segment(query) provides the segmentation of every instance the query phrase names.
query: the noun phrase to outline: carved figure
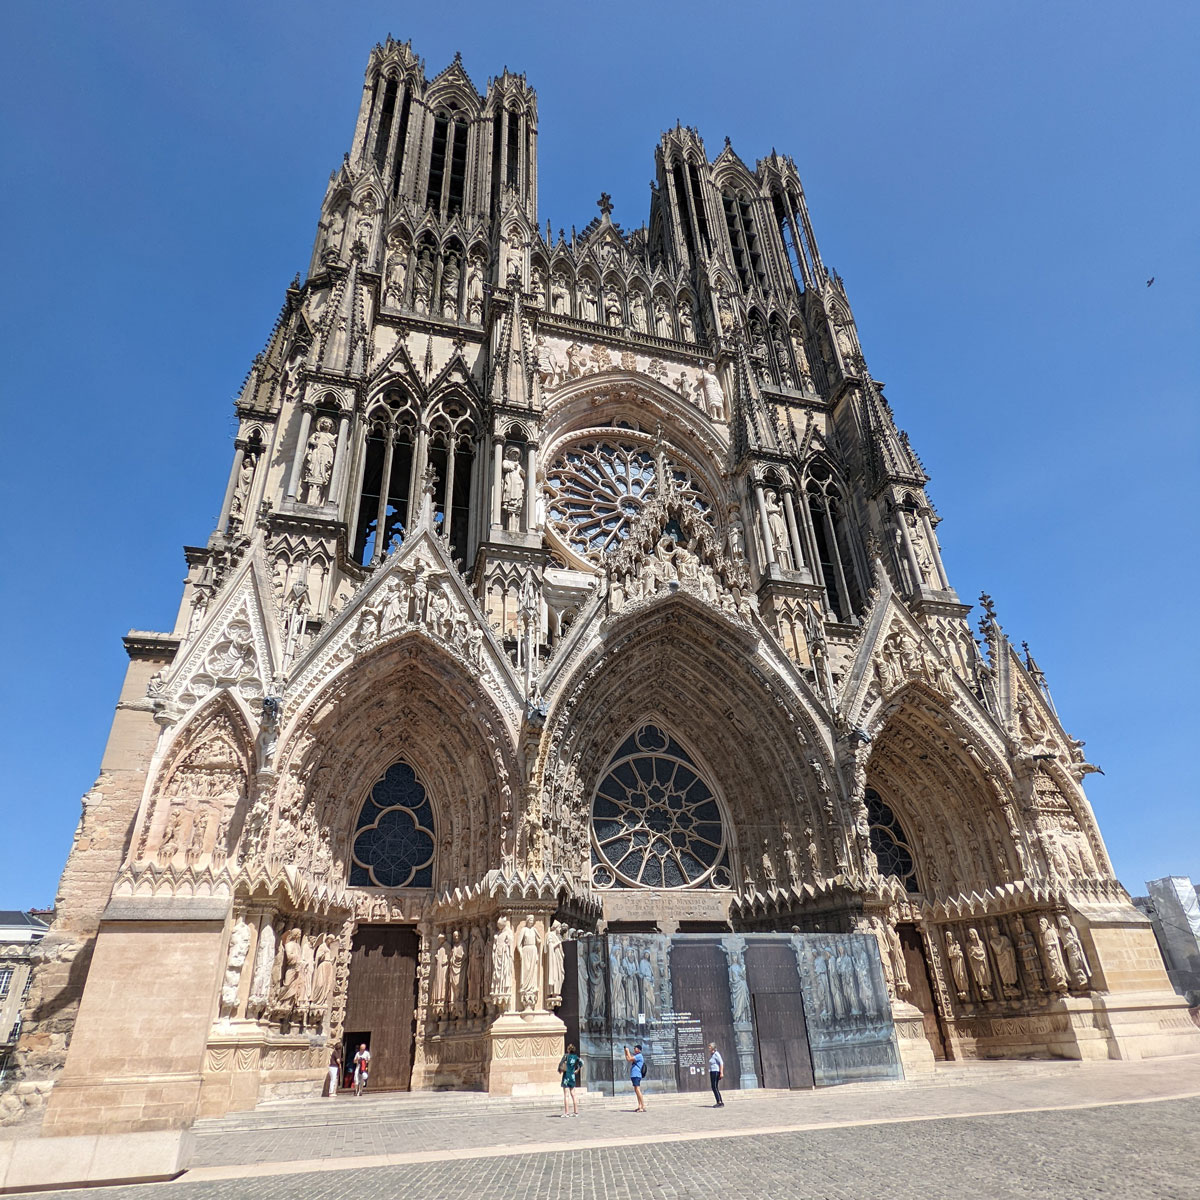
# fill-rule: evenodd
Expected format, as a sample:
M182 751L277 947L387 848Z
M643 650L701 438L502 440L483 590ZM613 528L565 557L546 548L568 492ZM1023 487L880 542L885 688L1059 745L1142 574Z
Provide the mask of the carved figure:
M864 1011L854 958L848 951L844 942L838 942L833 962L833 967L836 973L836 983L843 999L845 1015L850 1016L860 1015Z
M885 920L884 929L888 955L891 964L897 995L903 1000L911 993L911 986L907 972L907 966L902 944L894 923L890 920Z
M231 520L242 521L245 515L254 478L256 463L256 459L247 453L243 458L231 502L229 515Z
M444 1012L449 961L449 954L444 933L438 933L431 959L430 990L429 997L431 1010L436 1017Z
M250 1000L260 1007L266 1001L269 995L276 954L276 932L271 922L265 922L260 930L250 994Z
M716 420L723 420L725 413L725 400L721 386L715 374L715 364L709 364L708 368L704 370L701 377L703 388L704 408L710 418Z
M762 844L763 848L761 862L763 874L764 885L768 888L774 887L777 882L776 872L769 851L769 839L764 836Z
M327 934L320 939L316 948L312 982L310 1005L322 1017L326 1012L332 999L336 972L337 940L333 934Z
M626 1020L631 1024L636 1023L640 1008L640 979L637 952L633 944L626 944L621 964L621 982L624 993L623 1007Z
M320 417L317 422L316 428L309 438L302 468L302 483L304 487L303 503L311 505L323 504L327 497L327 491L332 475L336 445L333 422L329 417Z
M580 300L580 308L579 315L581 319L593 322L597 321L597 294L595 286L591 280L585 278L581 283L579 288Z
M680 299L678 307L678 317L681 340L688 342L695 342L695 330L691 302L685 295Z
M967 972L963 952L952 931L948 930L944 933L947 956L950 963L956 993L960 1001L967 1000L969 993L969 986Z
M655 331L657 336L665 338L674 338L674 332L670 308L666 300L661 296L655 296L653 303L655 322Z
M251 937L251 930L244 917L239 917L230 936L226 969L221 994L221 1014L226 1019L231 1018L237 1011L242 971L248 954Z
M553 313L559 315L570 315L570 295L566 277L561 274L557 273L553 276L551 288L551 308Z
M564 925L556 921L551 923L546 940L548 1007L557 1008L561 1005L563 984L565 977L565 966L563 942Z
M399 307L403 305L410 249L406 240L400 234L393 234L389 239L389 252L386 265L386 297L392 305Z
M641 1011L649 1025L659 1021L659 1009L656 982L656 974L650 948L643 948L638 968L641 1000Z
M730 960L728 968L731 1008L734 1025L751 1023L752 1017L748 984L745 966L740 955L735 954Z
M466 287L467 317L473 323L478 324L482 323L482 316L484 297L484 263L482 257L475 253L468 261L468 267Z
M545 308L546 292L545 278L542 268L536 264L532 267L530 286L530 290L532 294L534 307L540 310Z
M542 936L536 926L534 914L529 914L521 928L517 943L520 965L520 990L522 1006L526 1011L536 1009L539 1001Z
M467 959L467 1007L470 1014L474 1016L482 1015L484 1008L485 932L477 927L472 927L469 936Z
M281 949L283 957L279 1003L280 1009L295 1008L302 1008L307 1000L307 990L304 969L304 940L300 928L294 928L285 935Z
M497 928L492 940L492 968L491 991L492 1001L502 1012L511 1000L514 964L514 947L513 934L507 917L501 915L497 921Z
M1044 991L1043 970L1040 956L1034 936L1022 921L1016 921L1017 942L1026 977L1027 985L1030 991L1036 993Z
M636 330L643 333L647 332L647 312L644 294L638 289L633 289L629 301L631 322Z
M1016 955L1012 941L998 925L993 925L988 939L995 959L1002 987L1006 995L1016 994L1018 986L1018 975Z
M169 863L175 855L182 847L185 812L182 808L173 810L170 816L159 847L157 855L159 862L165 865Z
M1079 935L1069 918L1064 914L1059 917L1059 934L1072 979L1077 988L1082 989L1087 987L1093 974Z
M1047 984L1050 990L1057 993L1066 993L1069 988L1069 980L1062 950L1062 945L1057 931L1046 916L1040 916L1038 920L1038 934L1041 945Z
M446 257L443 266L441 281L441 305L443 317L452 320L457 318L459 309L459 299L458 295L461 272L457 255L451 251Z
M984 1001L992 999L992 977L986 949L977 929L972 927L968 929L966 952L972 975Z
M786 569L792 569L792 558L784 512L778 495L772 491L767 491L765 496L769 536L775 548L775 556L780 565Z
M620 297L611 290L606 290L604 300L605 323L612 328L619 328L624 324L624 319Z
M429 315L432 300L434 269L431 252L427 246L420 251L413 269L413 310L420 315Z
M463 943L461 931L456 929L452 935L452 944L449 952L447 982L447 1010L451 1015L459 1017L465 1015L463 988L463 977L466 955L466 949Z
M505 449L502 465L502 500L501 505L504 529L511 531L520 530L525 490L525 474L520 462L520 449L515 446L509 446Z

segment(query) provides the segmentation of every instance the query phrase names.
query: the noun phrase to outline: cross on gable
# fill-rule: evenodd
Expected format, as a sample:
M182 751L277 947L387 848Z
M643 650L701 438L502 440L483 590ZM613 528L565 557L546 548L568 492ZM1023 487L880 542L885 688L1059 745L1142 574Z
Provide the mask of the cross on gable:
M609 216L613 209L610 193L602 192L597 204L604 216Z

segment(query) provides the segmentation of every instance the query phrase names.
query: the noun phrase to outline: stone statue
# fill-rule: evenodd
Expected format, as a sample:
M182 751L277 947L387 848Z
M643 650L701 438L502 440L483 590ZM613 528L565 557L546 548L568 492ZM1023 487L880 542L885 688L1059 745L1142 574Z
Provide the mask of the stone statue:
M811 370L802 334L797 330L793 330L791 340L796 364L800 377L801 386L808 390L812 389L812 379Z
M1062 945L1057 931L1046 916L1040 916L1038 920L1038 934L1041 945L1047 983L1050 990L1057 993L1066 993L1069 989L1069 981L1062 951Z
M659 295L653 302L655 321L655 331L657 336L665 338L674 338L674 333L671 313L667 301Z
M441 304L442 314L446 319L453 320L457 318L459 309L459 286L461 274L458 258L455 253L449 252L446 257L443 266L441 282Z
M596 322L598 313L597 304L597 294L595 286L591 280L585 278L581 283L579 288L580 298L580 308L579 315L582 320Z
M732 1017L734 1025L751 1023L752 1017L748 984L745 966L740 955L735 954L729 962L728 970Z
M394 307L403 306L410 248L404 238L396 233L389 238L389 252L386 265L386 285L385 296Z
M248 954L251 937L251 930L244 917L239 917L230 936L226 969L221 994L221 1015L227 1020L233 1017L237 1010L242 970Z
M769 850L769 839L764 837L762 843L762 856L761 861L764 885L768 888L774 887L778 881Z
M972 975L984 1001L992 999L992 977L986 949L978 931L974 926L968 929L966 952Z
M430 1008L434 1015L440 1015L444 1009L449 961L449 954L444 933L439 933L436 937L435 945L431 958L430 992L429 996Z
M552 922L546 939L547 961L548 1008L559 1008L562 998L562 990L565 977L565 964L563 942L563 924L557 921Z
M638 969L642 1007L640 1011L645 1017L647 1024L655 1024L659 1019L659 1010L654 965L649 947L643 949Z
M467 1000L469 1013L475 1016L482 1015L484 1008L484 956L486 935L483 930L473 926L470 931L467 956Z
M492 941L492 964L491 995L493 1003L502 1011L511 1001L514 961L514 946L513 935L507 916L500 916L497 921L497 929Z
M570 295L565 275L557 273L553 276L551 288L551 307L553 314L570 316Z
M509 446L505 449L502 464L502 499L501 506L503 527L509 531L520 531L525 489L525 474L520 462L520 449L516 446Z
M181 807L171 813L158 850L157 856L160 863L168 864L182 847L182 837L185 820L185 812Z
M246 512L255 473L256 461L252 456L245 454L243 458L231 502L229 516L231 520L243 520Z
M989 941L1004 992L1008 995L1015 993L1018 987L1018 974L1016 956L1012 941L998 925L993 925L990 932Z
M1058 920L1060 937L1072 979L1078 989L1086 989L1093 974L1079 935L1067 915L1063 914Z
M863 1012L863 1008L855 963L844 942L839 942L833 964L836 974L837 988L841 993L845 1007L845 1014L850 1016L859 1015Z
M1017 942L1029 989L1035 993L1044 991L1043 971L1037 945L1031 930L1019 919L1016 923Z
M542 937L536 925L534 914L529 914L520 930L517 942L517 947L520 961L520 992L522 1007L526 1012L537 1008L539 1002Z
M800 884L800 876L796 854L792 842L792 834L785 830L782 835L784 845L783 858L789 885L794 888Z
M637 953L633 944L627 942L621 964L621 982L624 995L623 1008L626 1021L634 1025L640 1012L640 977Z
M631 321L637 331L645 333L647 329L647 312L644 294L639 289L635 289L631 294L629 302Z
M607 1003L602 945L598 937L591 937L589 941L586 966L588 993L587 1017L603 1026L607 1013Z
M625 990L622 981L622 973L621 966L622 960L620 943L610 935L609 942L609 974L612 996L612 1018L613 1028L617 1029L626 1019Z
M261 927L256 955L250 995L251 1001L260 1005L266 1001L269 994L276 954L276 932L271 922L265 922Z
M704 407L709 417L715 420L723 420L725 413L725 400L721 386L715 374L715 364L709 364L708 368L703 371L702 376Z
M544 274L540 266L534 264L531 274L530 290L532 294L534 307L540 310L544 309L546 300L546 288Z
M413 310L420 315L428 315L431 307L433 288L434 267L431 252L427 246L420 251L413 269Z
M307 1003L307 992L304 968L304 940L300 928L294 928L285 935L281 949L283 960L279 1001L279 1008L301 1008Z
M315 953L310 1004L322 1017L327 1011L332 999L336 972L337 940L333 934L327 934L319 940Z
M323 504L327 498L327 489L332 476L336 444L333 421L327 417L320 417L317 422L315 431L310 435L302 468L302 482L304 489L303 503L311 505Z
M463 989L463 974L465 965L466 949L463 943L461 930L453 930L448 966L447 1009L452 1016L465 1016Z
M484 266L483 259L477 254L471 256L468 262L468 267L466 289L467 313L468 319L473 323L478 324L482 323L482 318L484 295L483 279L484 275Z
M619 328L624 324L624 319L620 297L611 290L606 290L604 300L605 323L612 328Z
M969 986L967 972L963 952L953 933L949 929L945 933L945 944L957 996L960 1001L967 1000L969 993Z
M884 921L884 929L887 945L888 955L892 968L897 995L902 999L906 999L911 991L911 985L908 977L906 961L901 941L894 923L890 919Z
M769 535L775 548L775 556L781 567L792 570L792 559L785 517L778 495L772 491L768 491L765 496Z
M695 332L691 301L685 296L680 298L677 311L681 340L688 342L695 342Z

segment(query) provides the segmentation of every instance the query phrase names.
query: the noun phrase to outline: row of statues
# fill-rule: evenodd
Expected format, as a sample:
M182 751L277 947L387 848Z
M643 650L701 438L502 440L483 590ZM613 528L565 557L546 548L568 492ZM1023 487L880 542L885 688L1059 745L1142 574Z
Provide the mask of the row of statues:
M533 913L514 929L506 915L498 917L494 931L480 925L438 934L430 954L428 1011L434 1019L457 1020L483 1017L490 1011L502 1014L512 1006L515 992L521 1012L560 1007L565 973L564 941L570 932L561 921L551 921L544 936Z
M467 256L453 246L440 253L430 244L421 245L415 255L406 234L398 231L389 238L384 268L384 302L394 308L409 309L418 315L438 317L454 321L463 319L477 325L482 323L484 293L485 255L476 248Z
M651 336L693 343L697 341L697 319L691 297L684 294L675 299L660 292L650 295L636 285L629 290L608 278L602 287L593 279L585 275L574 281L563 270L549 274L541 264L535 263L531 271L529 288L535 307L553 314L601 324L613 329L628 329Z
M1000 998L1011 999L1021 995L1021 972L1017 969L1019 955L1028 993L1034 994L1049 993L1059 995L1088 990L1093 972L1079 934L1066 914L1061 914L1055 925L1047 914L1036 917L1036 923L1014 919L1016 946L999 921L990 924L986 946L978 927L970 926L960 940L951 929L944 930L944 943L954 991L960 1002L970 1002L973 984L976 997L985 1002Z

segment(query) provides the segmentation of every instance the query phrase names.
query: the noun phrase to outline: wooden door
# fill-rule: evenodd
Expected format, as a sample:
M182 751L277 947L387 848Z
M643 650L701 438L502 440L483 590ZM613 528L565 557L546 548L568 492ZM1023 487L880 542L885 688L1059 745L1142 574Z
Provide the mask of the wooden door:
M909 924L899 924L897 929L905 959L905 966L911 989L909 1001L921 1011L925 1034L937 1061L943 1061L946 1057L937 1009L929 976L923 941L915 925Z
M761 1086L768 1088L798 1089L814 1087L814 1079L795 952L790 942L750 941L744 954L753 1007Z
M410 1087L413 1057L417 987L418 936L414 927L393 925L360 925L353 941L344 1029L363 1033L371 1052L370 1090L406 1090Z
M732 1020L727 958L723 946L718 942L693 941L689 938L672 940L670 952L670 967L673 1008L677 1014L687 1013L699 1026L700 1044L715 1043L722 1052L726 1065L726 1084L733 1089L740 1086ZM677 1086L680 1091L701 1090L708 1086L707 1066L696 1074L689 1070L677 1072ZM702 1062L708 1062L706 1051Z

